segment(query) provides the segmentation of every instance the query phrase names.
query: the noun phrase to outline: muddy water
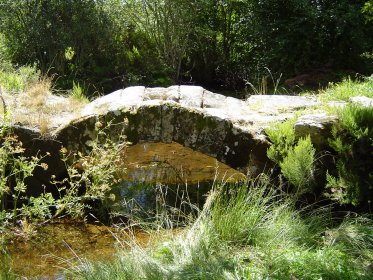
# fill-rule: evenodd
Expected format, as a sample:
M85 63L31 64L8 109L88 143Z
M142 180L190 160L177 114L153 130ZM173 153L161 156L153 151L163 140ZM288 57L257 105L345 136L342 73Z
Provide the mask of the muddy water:
M128 148L127 154L124 160L126 169L121 175L123 181L119 184L113 187L113 193L115 198L111 206L111 218L115 221L120 221L129 216L139 216L148 219L159 215L162 208L164 210L166 205L178 210L168 218L166 227L178 227L174 224L170 224L171 220L179 220L180 216L192 213L197 205L200 209L203 205L207 194L214 182L238 181L245 178L244 174L237 171L211 157L205 155L176 143L163 144L157 143L144 143L132 146Z
M195 184L199 182L213 181L215 177L218 181L225 180L235 181L244 178L244 174L237 171L211 157L176 143L163 144L159 143L144 143L129 147L127 153L125 160L127 169L123 174L123 178L130 181L159 182L166 184L184 183Z
M40 279L64 279L59 276L66 269L77 264L83 259L94 261L104 261L113 258L119 246L116 241L117 233L113 234L113 228L98 224L92 224L60 222L46 225L38 229L37 235L27 240L20 238L14 240L8 245L11 261L11 266L14 272L21 276L30 277L36 277ZM124 160L126 164L126 171L122 172L123 184L119 185L119 194L116 199L124 200L137 195L127 191L136 182L148 183L151 189L154 184L160 183L164 185L170 184L187 185L191 188L196 188L205 181L208 188L213 180L225 180L236 181L244 178L244 174L238 172L212 158L175 143L166 144L150 143L144 143L129 147ZM136 241L145 246L148 241L148 236L144 233L138 232L136 236ZM141 194L145 193L141 190Z
M21 237L14 240L7 246L11 259L10 265L15 273L23 277L45 279L62 279L60 276L64 270L80 264L82 260L87 259L93 261L108 261L113 258L115 254L121 245L115 240L125 240L126 236L110 227L99 225L79 223L73 223L65 221L63 222L55 223L39 228L36 236L32 236L27 239ZM140 232L136 234L136 240L141 244L145 245L149 236Z

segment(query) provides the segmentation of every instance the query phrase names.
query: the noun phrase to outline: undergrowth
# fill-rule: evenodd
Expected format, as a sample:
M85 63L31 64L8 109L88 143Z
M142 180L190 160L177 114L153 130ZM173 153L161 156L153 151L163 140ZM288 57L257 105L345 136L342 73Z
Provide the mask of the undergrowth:
M297 138L295 134L294 126L297 118L293 118L281 123L280 122L265 130L271 143L271 145L267 151L268 158L275 162L281 170L281 173L292 186L294 195L299 196L305 193L308 193L312 191L314 173L315 169L315 160L316 150L313 146L309 136L302 138Z
M295 130L296 117L274 125L265 131L271 143L267 152L268 158L274 162L280 173L295 194L313 193L322 194L327 198L337 202L342 205L348 205L357 207L371 213L372 209L371 205L373 198L373 124L373 107L367 103L373 96L373 76L358 81L346 80L338 84L330 85L327 89L320 92L319 99L323 102L325 110L329 113L337 116L338 121L334 123L328 143L324 148L316 150L309 137L300 138L296 137ZM367 101L365 105L351 99L358 96ZM345 101L342 103L334 102L328 103L328 101ZM320 135L326 129L320 128ZM321 157L326 156L326 161Z
M349 101L351 97L360 96L364 96L368 97L373 98L373 76L362 78L362 81L355 81L349 78L344 80L340 83L332 84L326 89L320 92L320 99L324 101L334 101L338 100L343 101Z
M337 110L340 120L339 124L334 127L332 132L333 136L330 140L330 146L335 153L336 159L336 168L327 173L327 196L344 204L351 204L355 205L362 204L370 208L373 195L373 163L372 159L373 153L373 107L365 107L355 104L350 104Z
M24 154L25 150L20 140L12 132L11 128L4 125L0 133L0 213L0 232L12 233L9 229L20 226L19 230L26 236L34 231L35 226L55 218L66 215L73 218L85 219L88 212L92 210L98 212L99 208L104 207L103 201L110 198L111 187L117 182L118 171L123 172L122 157L127 143L124 136L118 135L118 141L111 141L107 134L112 127L110 122L105 126L100 123L96 128L96 136L89 144L89 150L85 153L68 151L65 147L60 148L61 158L66 168L67 176L62 179L58 179L53 174L51 184L55 188L57 195L45 191L37 196L31 196L25 179L32 176L36 167L40 167L45 170L49 167L42 160L50 154L29 157Z
M0 69L0 84L4 90L13 94L26 91L29 85L37 83L39 79L40 73L35 67L29 66L25 66L17 68L13 68L13 66L7 66Z
M148 248L141 248L135 243L128 244L130 249L124 249L113 263L90 263L84 260L76 267L68 272L69 277L76 279L370 279L373 275L369 268L372 260L373 238L373 225L371 220L367 218L347 216L341 221L334 220L328 207L316 210L311 207L304 209L296 209L293 198L275 190L266 177L243 184L216 186L209 196L198 217L184 230L170 240L163 240Z

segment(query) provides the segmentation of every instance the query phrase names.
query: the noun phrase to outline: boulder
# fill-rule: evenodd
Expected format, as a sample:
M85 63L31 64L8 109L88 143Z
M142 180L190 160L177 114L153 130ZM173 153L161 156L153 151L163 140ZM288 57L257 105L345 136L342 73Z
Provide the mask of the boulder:
M331 136L332 127L338 120L336 116L331 116L324 113L317 114L310 114L304 115L298 118L295 124L295 134L297 138L304 137L310 135L312 143L319 149L325 148L328 144L328 140Z
M353 103L360 105L364 107L373 107L373 98L369 98L365 96L357 96L350 98L350 100Z

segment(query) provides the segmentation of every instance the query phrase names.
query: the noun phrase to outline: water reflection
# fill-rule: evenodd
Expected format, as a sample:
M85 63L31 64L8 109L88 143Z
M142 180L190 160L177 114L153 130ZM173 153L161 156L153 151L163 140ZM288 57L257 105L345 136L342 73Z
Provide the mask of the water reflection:
M125 234L115 230L114 228L96 224L74 223L65 220L44 226L39 229L37 235L27 240L21 239L15 239L7 246L11 259L11 266L14 272L20 276L29 278L38 277L38 279L54 279L61 278L59 275L66 269L70 268L75 265L79 265L85 258L94 261L111 261L120 245L115 240L129 238ZM135 239L141 244L146 245L149 236L143 232L138 232Z
M191 204L202 207L204 196L212 186L212 182L221 180L236 181L244 179L244 175L222 163L218 163L214 158L199 153L175 143L166 144L154 143L143 143L129 147L124 159L126 168L120 174L122 182L113 187L113 194L114 200L110 202L110 209L112 221L123 221L127 217L138 215L146 215L141 218L150 218L164 219L164 226L170 228L179 222L184 222L180 219L183 213L191 213L194 209ZM117 249L116 236L112 234L113 228L97 224L69 223L65 221L47 225L41 228L37 236L27 241L23 240L14 240L8 247L12 261L12 268L18 275L30 277L58 278L58 273L86 258L93 261L111 260ZM135 239L141 244L146 245L149 237L144 233L138 232ZM166 211L168 215L163 215Z
M202 208L205 196L210 189L215 181L238 181L245 178L244 174L237 171L209 156L200 153L176 143L143 143L129 147L124 160L126 169L121 173L122 182L113 187L113 192L115 199L110 206L111 210L111 214L115 221L134 216L139 216L150 219L159 215L159 210L164 211L164 208L172 208L180 216L180 211L184 214L189 214L195 207Z
M219 181L225 179L235 181L244 178L244 174L237 171L211 157L176 143L143 143L129 147L125 159L127 169L122 175L123 179L128 181L169 184L177 184L184 183L195 184L199 182L213 181L215 178Z

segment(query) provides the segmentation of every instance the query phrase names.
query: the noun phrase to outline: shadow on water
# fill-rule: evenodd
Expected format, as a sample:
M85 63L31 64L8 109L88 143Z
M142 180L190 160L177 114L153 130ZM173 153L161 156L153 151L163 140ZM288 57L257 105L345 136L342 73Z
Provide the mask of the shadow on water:
M114 223L128 222L129 217L135 217L151 221L160 217L164 211L167 211L164 227L169 228L174 228L183 223L182 218L184 214L191 213L203 205L206 193L210 190L214 181L228 181L233 182L243 180L245 176L237 171L222 163L217 162L214 158L207 156L175 143L166 144L160 143L143 143L129 147L124 159L126 168L120 172L121 182L113 187L110 197L106 203L106 210L103 214L109 216L108 220ZM20 239L15 239L7 246L11 261L11 267L17 275L42 279L64 279L59 277L63 270L70 267L84 259L95 261L106 261L112 259L118 247L117 234L113 235L114 228L97 223L73 223L66 220L45 225L39 229L37 235L28 240ZM135 235L136 241L141 245L146 246L149 236L144 232L138 231ZM128 236L122 236L119 238L128 238Z
M123 181L112 188L114 200L110 205L111 214L116 223L122 218L139 216L150 219L159 217L161 211L168 209L169 221L175 220L180 221L183 215L190 214L194 210L203 206L206 195L214 183L223 181L234 182L245 179L244 175L211 157L200 153L176 143L143 143L129 147L125 160L126 165L126 169L121 175ZM179 225L171 225L168 223L165 227L174 227Z

